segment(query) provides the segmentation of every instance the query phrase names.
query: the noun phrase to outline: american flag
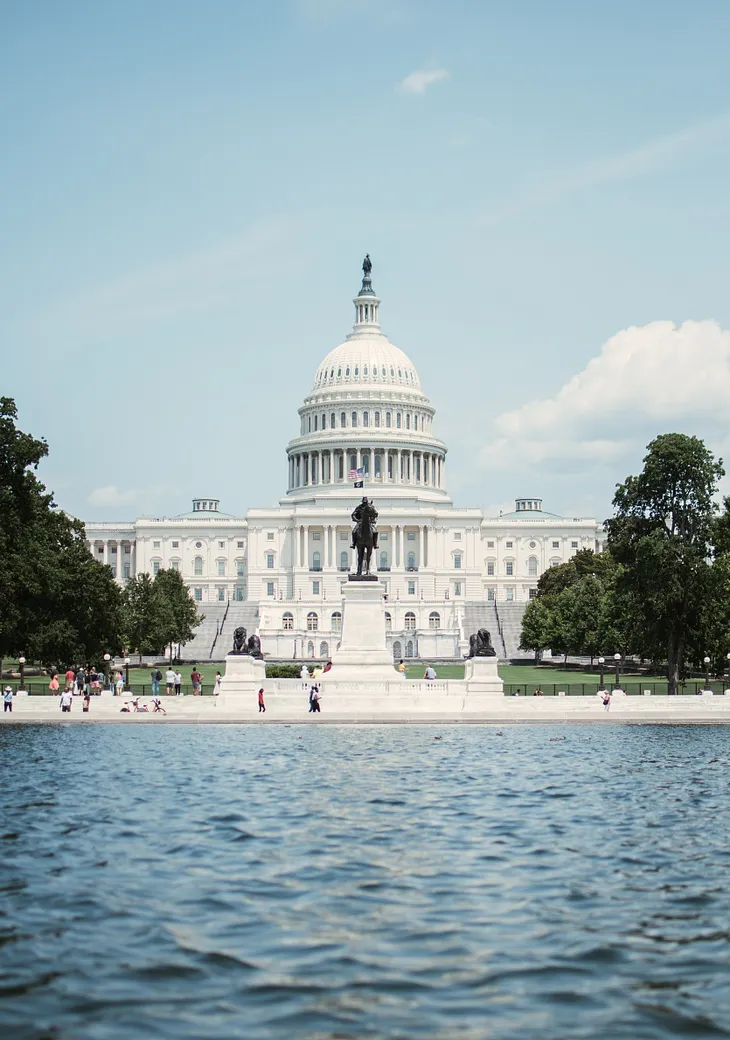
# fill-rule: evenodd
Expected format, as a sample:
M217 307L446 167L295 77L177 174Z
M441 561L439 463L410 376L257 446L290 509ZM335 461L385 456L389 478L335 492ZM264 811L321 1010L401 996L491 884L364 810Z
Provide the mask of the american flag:
M349 479L353 481L361 480L364 476L364 469L360 468L354 469L354 468L349 470Z

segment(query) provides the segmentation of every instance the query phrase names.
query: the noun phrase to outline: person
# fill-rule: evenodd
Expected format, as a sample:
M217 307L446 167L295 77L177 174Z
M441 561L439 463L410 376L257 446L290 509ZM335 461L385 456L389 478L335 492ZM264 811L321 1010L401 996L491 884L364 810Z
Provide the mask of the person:
M90 691L86 688L84 691L82 711L85 713L88 713L90 709Z
M301 668L300 672L300 676L302 680L307 680L309 677L309 671L308 667L306 663L304 663Z
M79 695L83 694L85 689L86 679L86 674L83 665L80 665L76 677L76 687Z
M157 667L152 670L151 675L152 695L155 696L159 695L160 683L163 677L162 673L158 667Z
M264 700L264 689L260 688L258 692L258 707L259 713L265 713L266 710Z
M181 696L182 679L182 675L179 670L175 672L175 677L174 688L175 696Z
M49 685L49 690L55 692L59 690L59 685L58 678L55 673L51 678Z
M92 668L90 675L91 689L93 694L97 696L100 695L101 689L101 681L102 677L100 673L97 672L95 668Z
M73 699L73 695L69 688L61 692L60 703L62 713L70 713Z
M533 696L543 696L543 692L540 687L539 685L535 690Z
M221 692L222 676L220 671L216 671L216 677L214 683L213 696L219 696Z
M66 684L66 688L72 688L75 683L75 671L70 665L65 674Z
M166 691L168 695L172 695L175 691L176 674L172 667L167 667L165 678L166 684Z
M197 665L195 665L190 676L194 695L201 695L202 689L202 678L201 674L198 670Z
M124 689L124 676L121 670L118 670L116 678L116 692L117 696L122 696Z
M328 660L324 668L324 673L326 673L330 671L332 667L332 663L331 660Z
M4 704L4 713L8 712L12 713L13 703L13 692L11 686L6 686L4 690L3 698Z
M406 667L404 663L403 659L400 659L397 669L399 673L405 676L406 674Z
M313 667L312 678L319 679L323 673L323 669L320 665Z
M604 711L608 712L610 710L611 700L611 695L608 690L604 690L603 693L602 702L604 706Z
M152 702L151 702L153 706L152 710L154 714L160 712L166 715L166 711L163 707L159 696L152 698Z
M309 698L309 712L311 713L320 711L319 700L319 689L317 685L312 685L310 689Z
M434 668L429 664L426 668L424 674L424 678L428 681L432 681L436 679L436 672Z

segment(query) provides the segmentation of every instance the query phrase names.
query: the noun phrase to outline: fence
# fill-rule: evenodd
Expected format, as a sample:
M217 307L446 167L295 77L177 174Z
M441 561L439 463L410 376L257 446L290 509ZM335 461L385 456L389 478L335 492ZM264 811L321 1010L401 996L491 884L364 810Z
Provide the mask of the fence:
M545 696L558 696L561 692L568 696L595 696L601 688L599 683L572 683L542 684L538 687L517 683L504 683L504 696L532 696L536 688L540 689ZM642 696L648 691L651 695L666 696L669 684L665 681L647 681L635 680L622 683L621 688L628 696ZM703 680L693 680L680 684L677 696L697 695L704 688L711 689L714 694L721 695L730 687L724 682L711 682L707 687ZM613 690L613 683L606 683L604 689Z

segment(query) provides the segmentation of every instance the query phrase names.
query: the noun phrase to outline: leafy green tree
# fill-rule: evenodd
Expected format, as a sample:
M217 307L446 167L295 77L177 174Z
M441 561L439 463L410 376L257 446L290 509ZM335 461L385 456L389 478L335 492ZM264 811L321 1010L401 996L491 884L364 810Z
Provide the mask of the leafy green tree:
M609 551L622 566L616 586L632 619L631 645L623 647L653 660L667 660L668 693L676 693L688 657L695 657L702 639L703 604L711 589L712 577L709 561L716 524L713 500L724 469L700 439L682 434L664 434L649 443L642 472L619 485L613 500L615 515L607 522Z
M49 450L45 441L35 439L16 428L17 410L13 399L0 397L0 607L0 657L21 654L47 664L97 660L104 652L119 653L122 643L121 594L109 568L94 560L86 547L83 524L60 511L34 472Z
M158 608L158 599L155 594L153 581L148 573L140 573L126 582L124 590L124 599L125 635L127 646L141 656L148 654L159 654L165 642L161 631Z
M162 646L170 645L170 654L172 660L172 644L184 644L193 638L195 629L204 619L204 615L200 614L181 575L177 570L160 570L153 580L153 586L158 634L162 641Z
M528 604L523 615L522 622L520 645L520 650L530 650L534 652L536 665L541 660L542 652L549 647L548 634L549 609L544 599L534 597Z

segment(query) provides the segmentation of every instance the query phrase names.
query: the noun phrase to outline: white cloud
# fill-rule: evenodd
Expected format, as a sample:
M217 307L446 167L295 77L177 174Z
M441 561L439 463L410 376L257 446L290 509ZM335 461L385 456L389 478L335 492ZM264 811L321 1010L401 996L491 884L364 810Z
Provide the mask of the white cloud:
M400 84L400 90L405 93L412 94L423 94L428 88L434 84L448 79L450 75L449 71L443 68L438 68L429 70L423 69L414 71L404 78Z
M559 468L569 460L578 469L588 469L597 464L609 464L629 455L659 433L678 430L725 440L730 396L730 333L711 320L687 321L678 326L667 320L622 330L607 341L599 354L552 397L532 402L498 416L494 423L494 439L481 450L484 468L496 469L552 463Z
M91 505L110 508L131 505L138 501L140 494L139 490L133 489L122 491L115 485L107 485L93 490L88 496L88 501Z

